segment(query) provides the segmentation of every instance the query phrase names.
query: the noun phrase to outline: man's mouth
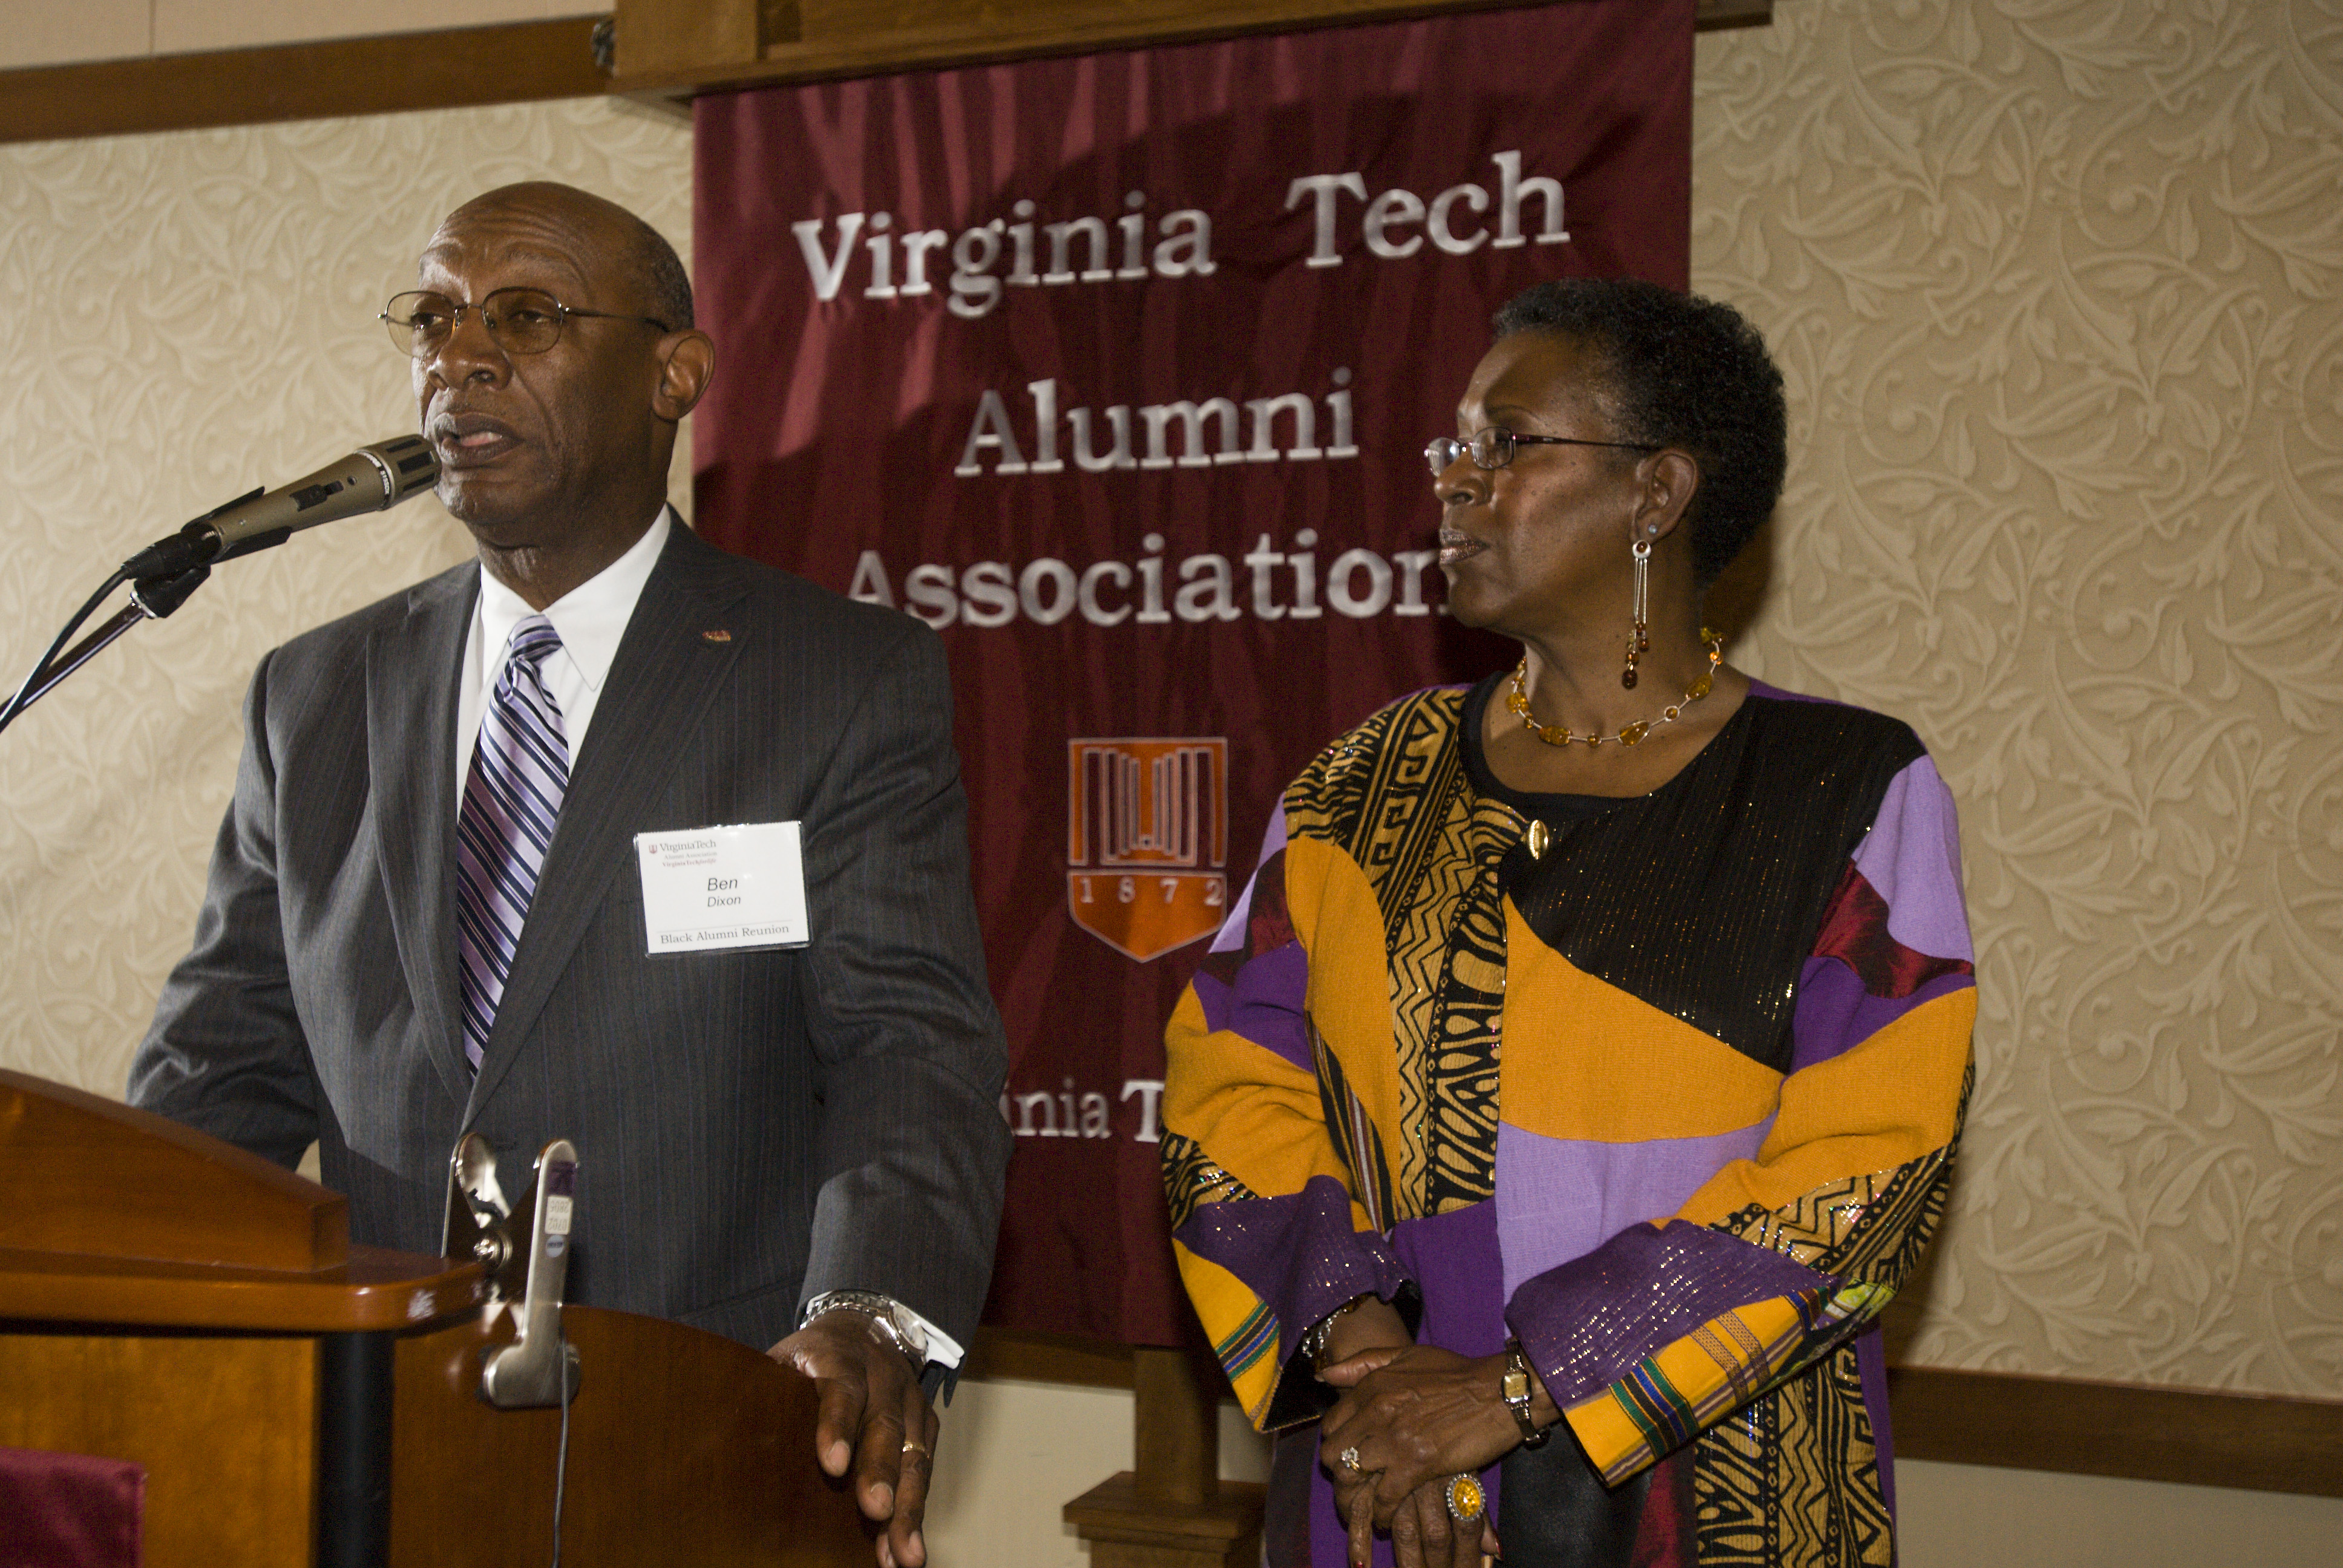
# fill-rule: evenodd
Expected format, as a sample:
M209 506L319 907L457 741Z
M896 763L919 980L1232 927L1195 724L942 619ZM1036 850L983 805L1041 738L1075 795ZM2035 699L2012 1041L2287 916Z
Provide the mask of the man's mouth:
M1487 548L1483 541L1456 529L1443 527L1438 533L1438 564L1443 568L1454 565L1480 553Z
M519 444L518 438L509 427L488 416L472 411L442 413L432 420L429 436L445 467L473 467L490 461Z

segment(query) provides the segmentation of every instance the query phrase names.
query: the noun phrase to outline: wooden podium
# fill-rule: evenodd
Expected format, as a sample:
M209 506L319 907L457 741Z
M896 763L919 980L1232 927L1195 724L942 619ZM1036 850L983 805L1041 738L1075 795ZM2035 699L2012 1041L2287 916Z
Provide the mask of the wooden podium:
M552 1562L559 1411L498 1411L478 1396L483 1354L514 1337L508 1313L488 1324L478 1264L350 1246L343 1198L220 1141L111 1101L0 1070L0 1446L98 1455L144 1465L143 1561L150 1568L318 1564L322 1568L517 1568ZM562 1331L581 1358L562 1483L561 1558L574 1567L727 1563L847 1568L872 1561L871 1547L851 1499L812 1462L813 1385L750 1348L671 1322L570 1306Z

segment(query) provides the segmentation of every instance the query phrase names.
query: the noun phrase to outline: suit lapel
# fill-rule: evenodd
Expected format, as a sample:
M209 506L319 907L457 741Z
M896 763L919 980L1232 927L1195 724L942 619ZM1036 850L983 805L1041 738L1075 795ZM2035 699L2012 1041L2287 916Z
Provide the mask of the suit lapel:
M603 900L611 879L632 862L631 844L713 697L736 663L746 628L726 622L729 638L715 643L701 637L721 612L749 591L740 562L702 541L678 522L638 602L598 701L528 915L465 1117L468 1127L509 1069Z
M371 790L377 804L376 843L401 969L411 997L420 1037L454 1102L464 1103L472 1086L457 1032L460 1004L454 910L453 821L456 785L454 742L459 669L478 592L478 568L468 565L410 589L406 618L370 636L367 644L367 762Z

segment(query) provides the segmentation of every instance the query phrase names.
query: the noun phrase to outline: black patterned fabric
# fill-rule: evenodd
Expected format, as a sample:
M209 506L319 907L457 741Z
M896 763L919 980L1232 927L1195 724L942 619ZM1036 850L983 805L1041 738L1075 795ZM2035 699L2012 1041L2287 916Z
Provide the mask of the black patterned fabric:
M1857 843L1893 777L1925 752L1907 725L1856 708L1818 702L1748 700L1666 790L1588 808L1587 797L1541 797L1508 790L1488 772L1476 725L1463 725L1463 752L1473 789L1547 822L1551 842L1538 859L1517 841L1503 857L1502 886L1539 939L1584 971L1655 1005L1780 1072L1789 1070L1795 990L1781 980L1796 975ZM1486 681L1465 709L1477 712L1488 695ZM1725 846L1731 855L1702 854L1702 848Z

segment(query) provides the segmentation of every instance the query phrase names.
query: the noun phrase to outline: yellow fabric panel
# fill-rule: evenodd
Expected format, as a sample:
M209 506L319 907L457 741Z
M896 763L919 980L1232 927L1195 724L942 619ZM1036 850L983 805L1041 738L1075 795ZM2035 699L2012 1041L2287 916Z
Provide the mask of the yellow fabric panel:
M1388 1149L1397 1149L1401 1137L1399 1073L1394 1050L1388 961L1382 942L1384 919L1365 873L1340 849L1323 840L1304 838L1290 841L1286 849L1285 880L1289 914L1310 962L1308 1007L1312 1020ZM1322 932L1348 934L1347 943L1322 940Z
M1202 1005L1192 989L1183 992L1166 1033L1168 1065L1161 1115L1166 1128L1197 1142L1206 1155L1252 1191L1265 1196L1298 1192L1316 1175L1331 1176L1350 1191L1347 1173L1324 1123L1316 1075L1297 1068L1278 1054L1231 1030L1207 1031Z
M1185 1288L1210 1341L1217 1345L1239 1328L1261 1303L1258 1297L1227 1269L1199 1256L1174 1241L1175 1260ZM1284 1356L1282 1342L1232 1381L1240 1405L1258 1430L1266 1417Z
M1775 1364L1796 1342L1801 1330L1796 1309L1787 1298L1772 1298L1741 1307L1703 1327L1704 1332L1671 1342L1648 1359L1686 1407L1704 1411L1726 1394L1725 1404L1739 1405L1779 1369ZM1649 1436L1614 1385L1563 1412L1586 1453L1607 1483L1614 1485L1657 1459ZM1717 1349L1725 1349L1733 1360L1730 1367L1717 1359Z
M1836 1057L1795 1072L1783 1084L1779 1114L1755 1160L1734 1161L1708 1180L1679 1211L1677 1218L1709 1225L1754 1203L1775 1211L1830 1182L1903 1165L1946 1146L1956 1135L1976 1005L1973 986L1934 998Z
M1608 1392L1564 1412L1564 1417L1598 1473L1607 1476L1611 1471L1649 1449L1643 1432Z
M1505 1052L1500 1069L1503 1121L1531 1132L1559 1139L1613 1143L1711 1136L1753 1126L1775 1112L1784 1076L1687 1023L1584 971L1538 940L1510 900L1506 903L1508 964L1504 1009L1507 1037L1540 1041L1539 1050ZM1510 1021L1518 1014L1525 1020L1517 1032Z

